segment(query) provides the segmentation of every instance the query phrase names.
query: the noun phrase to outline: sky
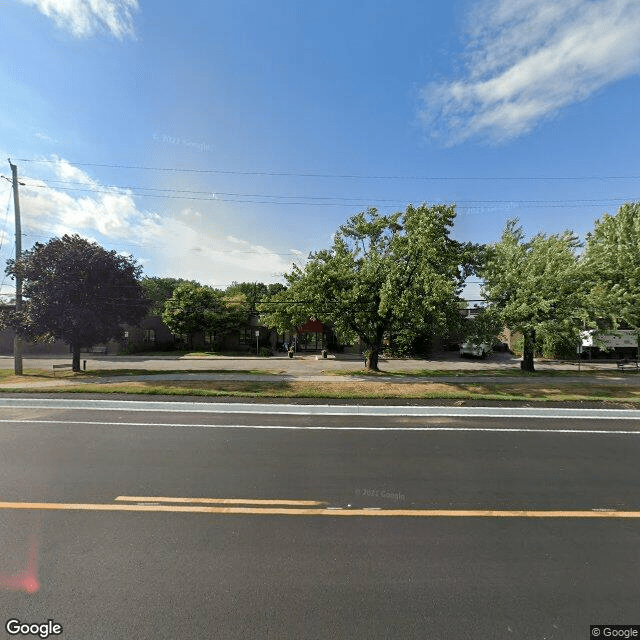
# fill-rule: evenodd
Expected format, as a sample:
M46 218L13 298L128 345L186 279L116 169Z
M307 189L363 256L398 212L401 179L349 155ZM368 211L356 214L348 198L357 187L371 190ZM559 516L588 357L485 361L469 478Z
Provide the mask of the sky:
M314 4L290 0L182 0L4 0L2 15L3 46L0 55L0 174L11 177L8 157L19 167L23 249L67 233L77 233L109 249L134 256L148 276L180 277L223 288L235 281L281 282L294 262L302 266L310 251L329 247L335 230L353 215L372 206L387 214L423 203L455 203L458 213L452 235L460 241L498 242L506 221L517 216L528 235L574 230L583 239L603 213L614 214L621 203L640 199L640 77L640 3L636 0L544 0L386 1L329 0ZM0 264L14 256L13 202L10 182L0 179ZM479 284L473 278L463 293L470 300L479 299ZM0 293L11 295L12 283L6 276L0 283Z

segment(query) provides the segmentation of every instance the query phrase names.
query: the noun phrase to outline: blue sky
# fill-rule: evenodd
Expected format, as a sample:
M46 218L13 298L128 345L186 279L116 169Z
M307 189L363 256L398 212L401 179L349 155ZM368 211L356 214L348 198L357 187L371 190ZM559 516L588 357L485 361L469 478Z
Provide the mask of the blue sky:
M424 202L457 203L456 238L478 242L497 241L508 217L519 217L528 234L572 229L584 237L597 218L640 196L640 132L637 120L640 91L640 4L635 0L516 0L322 2L236 0L227 2L147 0L10 0L3 4L3 47L0 66L0 152L19 165L24 248L64 233L79 233L109 248L135 255L148 275L184 277L223 288L233 281L280 281L294 260L301 264L309 251L329 246L332 233L350 216L371 205L386 213ZM0 181L0 220L3 226L0 262L12 257L13 216L9 183ZM478 298L478 286L468 286L467 297Z

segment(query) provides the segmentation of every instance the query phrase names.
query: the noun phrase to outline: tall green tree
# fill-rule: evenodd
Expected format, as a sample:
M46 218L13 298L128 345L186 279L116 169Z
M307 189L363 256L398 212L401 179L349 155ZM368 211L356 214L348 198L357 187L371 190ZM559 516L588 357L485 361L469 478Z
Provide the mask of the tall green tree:
M141 268L134 259L109 251L77 235L65 235L61 238L54 238L45 244L36 243L32 249L23 252L19 260L8 260L6 273L14 277L19 274L23 281L24 309L21 314L12 313L8 320L23 338L35 340L62 339L71 346L73 371L80 371L80 350L120 336L123 324L137 324L147 312L149 304L140 283Z
M494 313L490 309L482 308L473 318L463 319L461 335L464 340L478 345L485 343L492 346L504 328L504 324L500 314Z
M623 204L614 217L607 214L600 220L596 220L593 232L588 234L584 260L589 280L592 284L590 295L593 302L598 307L600 319L608 319L614 329L620 324L625 324L638 330L640 326L640 202Z
M176 287L182 284L191 284L197 286L201 286L198 282L191 280L187 280L180 278L153 276L155 277L146 277L142 278L141 283L147 297L151 303L149 313L155 315L162 315L166 301L171 298Z
M226 294L229 296L244 295L251 312L256 313L257 305L271 296L286 289L284 285L280 283L267 284L260 282L238 282L234 281L226 290Z
M245 297L241 294L233 295L227 295L223 292L207 286L185 283L176 287L171 298L166 302L162 316L163 321L174 334L188 337L189 345L193 346L193 334L200 332L211 335L216 339L221 338L240 327L246 322L248 310Z
M484 264L478 273L484 281L484 296L488 304L487 317L498 317L510 330L521 332L524 339L524 349L522 369L533 372L536 347L546 338L555 343L578 345L581 326L577 319L587 320L589 314L587 307L587 283L577 253L580 244L577 237L570 231L552 235L539 234L527 241L517 219L508 220L500 241L485 248Z
M312 253L304 268L294 266L293 271L285 276L289 285L288 289L275 295L261 307L263 323L280 331L299 326L311 317L333 326L343 340L360 338L366 349L366 367L377 371L379 356L386 337L393 334L395 341L407 341L428 329L446 332L452 324L459 322L458 302L462 284L473 268L475 257L475 247L452 240L450 233L456 215L454 206L424 204L416 207L409 205L405 211L383 216L375 209L369 209L350 218L335 234L332 248Z

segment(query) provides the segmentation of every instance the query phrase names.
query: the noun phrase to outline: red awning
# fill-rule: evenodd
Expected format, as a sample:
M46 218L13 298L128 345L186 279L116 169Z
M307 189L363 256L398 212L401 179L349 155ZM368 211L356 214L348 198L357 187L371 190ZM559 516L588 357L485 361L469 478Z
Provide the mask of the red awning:
M324 328L323 324L319 321L315 320L309 320L301 327L297 329L297 333L324 333Z

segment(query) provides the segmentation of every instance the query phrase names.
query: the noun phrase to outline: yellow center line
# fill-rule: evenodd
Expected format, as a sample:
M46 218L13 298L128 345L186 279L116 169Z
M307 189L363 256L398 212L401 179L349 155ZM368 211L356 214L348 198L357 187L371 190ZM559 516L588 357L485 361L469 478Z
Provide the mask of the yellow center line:
M152 497L148 496L144 497L136 496L119 496L115 498L116 501L137 502L155 502L178 503L213 504L238 504L261 505L300 506L320 506L326 504L325 502L306 500L257 499L211 498L194 498L172 497Z
M489 510L389 509L372 510L366 509L293 508L275 507L223 507L190 505L186 506L151 504L49 503L27 502L0 502L0 509L83 511L126 511L225 514L337 516L351 517L356 516L379 517L458 517L511 518L577 518L640 519L640 511L542 510Z

